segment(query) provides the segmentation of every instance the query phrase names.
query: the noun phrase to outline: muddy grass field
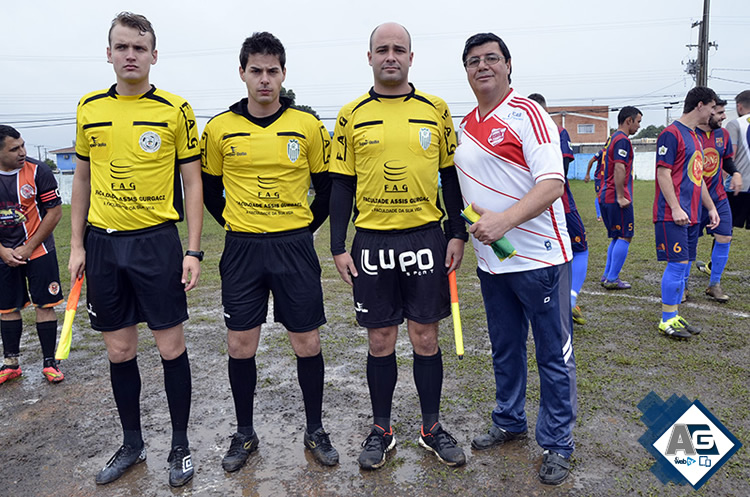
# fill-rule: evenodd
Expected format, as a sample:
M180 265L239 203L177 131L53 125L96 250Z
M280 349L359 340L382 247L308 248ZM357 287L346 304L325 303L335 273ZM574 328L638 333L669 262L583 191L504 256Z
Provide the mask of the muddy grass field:
M220 306L218 264L223 242L222 231L207 214L202 245L207 254L199 287L189 294L190 318L185 327L193 375L193 400L189 433L196 472L193 482L180 489L169 489L167 479L170 427L160 360L150 331L142 329L138 361L142 377L142 421L149 459L109 486L96 487L93 477L120 444L121 434L110 386L106 352L98 334L89 328L83 298L74 325L73 351L61 367L67 378L59 385L47 385L41 374L41 354L33 325L33 311L24 311L25 331L21 345L24 377L0 386L0 494L11 496L490 496L502 495L541 496L705 495L747 497L750 493L750 318L750 232L736 230L729 264L721 285L733 298L724 306L703 297L708 278L694 269L691 279L691 299L679 312L704 330L692 342L675 342L658 335L660 281L664 265L655 261L650 208L653 198L653 182L635 182L636 235L621 277L633 283L632 290L609 294L599 286L608 242L602 225L594 219L593 185L575 181L572 186L590 239L589 274L579 301L589 322L575 328L574 345L578 368L579 409L572 475L562 487L541 486L536 477L542 454L532 435L540 393L530 334L528 403L529 439L479 453L470 449L471 438L487 429L495 397L486 324L470 244L458 276L466 352L462 362L456 358L450 319L442 323L440 340L445 366L441 421L467 451L467 465L448 469L418 445L419 406L413 381L411 348L404 329L397 345L399 380L394 400L393 419L397 446L384 467L375 472L361 472L356 462L362 439L368 433L371 409L365 379L366 333L355 324L350 289L338 277L328 250L328 225L320 229L316 241L322 267L328 324L321 329L326 368L324 424L340 454L339 467L320 467L303 449L304 412L296 376L296 362L283 329L274 324L265 325L258 354L258 385L255 404L255 427L262 445L240 472L226 475L219 464L235 427L233 406L227 377L225 331ZM655 461L637 440L646 430L636 405L652 390L665 400L673 393L700 400L744 445L697 493L689 486L664 485L648 470ZM69 240L69 208L56 232L61 271L66 274ZM709 258L710 240L701 240L698 259Z

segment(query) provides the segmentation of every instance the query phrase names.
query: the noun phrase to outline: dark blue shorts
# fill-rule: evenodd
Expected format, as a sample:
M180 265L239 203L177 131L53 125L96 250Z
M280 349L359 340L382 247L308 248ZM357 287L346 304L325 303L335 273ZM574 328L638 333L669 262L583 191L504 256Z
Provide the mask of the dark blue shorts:
M108 233L103 230L91 227L86 236L86 288L87 308L93 329L101 332L114 331L144 322L153 330L168 329L178 325L188 319L187 304L184 286L181 282L183 253L177 228L172 222L144 230Z
M708 227L709 221L708 210L703 207L702 211L699 236L702 236L704 229L707 234L716 234L726 236L732 236L733 227L732 224L732 214L728 200L726 198L715 203L716 208L720 218L720 223L716 228L712 229Z
M609 238L632 238L634 234L634 212L632 203L627 207L623 209L616 203L600 203L602 219L607 229Z
M16 267L10 267L0 260L0 314L9 313L19 311L33 302L36 307L47 308L53 307L59 304L65 299L60 283L58 263L55 250L29 261L24 265ZM31 293L31 300L28 298Z
M447 242L437 222L420 227L404 230L385 231L357 230L352 247L351 254L359 276L353 279L353 291L357 322L365 328L379 328L401 324L405 318L423 324L434 323L450 315L450 301L447 274L444 264Z
M659 221L654 224L655 232L655 238L657 257L658 261L676 262L695 261L696 257L698 237L700 232L700 225L698 224L681 226L671 221Z
M588 250L586 232L581 218L577 210L574 210L566 214L566 223L571 243L572 251L575 253L579 253Z
M314 248L312 235L306 227L298 230L276 233L247 233L227 232L224 251L220 263L220 271L222 282L222 301L227 329L235 331L251 330L267 321L269 291L273 293L274 321L282 323L289 332L306 332L314 330L326 322L324 311L320 264Z

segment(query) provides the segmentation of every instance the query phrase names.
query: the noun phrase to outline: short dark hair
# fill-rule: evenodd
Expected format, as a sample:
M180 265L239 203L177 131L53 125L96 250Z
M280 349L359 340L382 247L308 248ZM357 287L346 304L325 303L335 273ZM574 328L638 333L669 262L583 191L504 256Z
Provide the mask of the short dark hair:
M4 148L4 142L6 137L10 137L14 139L19 139L21 136L19 132L14 128L10 126L6 125L0 125L0 149Z
M741 92L735 97L735 101L738 105L739 104L743 105L743 107L750 107L750 90L745 90Z
M472 48L482 45L486 43L495 42L498 44L503 56L507 61L511 61L511 55L509 49L502 39L493 33L479 33L474 35L467 39L462 56L462 64L465 64L467 55ZM508 76L508 82L511 83L511 76L512 68L511 66Z
M542 95L538 93L533 93L529 95L526 97L536 102L542 106L542 107L546 108L546 100L543 95Z
M618 116L618 125L622 124L629 118L636 119L637 115L642 115L642 112L637 108L633 106L625 106L619 111Z
M371 33L369 41L369 50L372 51L373 46L373 39L376 32L383 24L376 26ZM397 24L402 28L403 28L407 36L409 44L408 48L411 53L412 42L411 37L411 36L408 30L403 25L396 23Z
M285 68L286 57L284 47L278 38L268 32L254 32L251 36L245 39L242 46L239 57L240 63L243 69L246 67L249 56L254 54L269 55L274 55L278 57L282 70Z
M707 87L698 86L693 88L687 93L684 104L683 113L687 114L696 108L699 103L707 104L711 102L716 102L719 98L712 89Z
M723 107L727 105L727 100L725 100L719 97L717 97L717 99L715 102L716 106L719 107Z
M145 16L125 11L127 12L120 12L112 21L110 29L108 33L108 43L111 47L111 33L115 26L120 25L136 29L142 34L149 33L152 35L152 51L156 49L156 37L155 32L151 23Z

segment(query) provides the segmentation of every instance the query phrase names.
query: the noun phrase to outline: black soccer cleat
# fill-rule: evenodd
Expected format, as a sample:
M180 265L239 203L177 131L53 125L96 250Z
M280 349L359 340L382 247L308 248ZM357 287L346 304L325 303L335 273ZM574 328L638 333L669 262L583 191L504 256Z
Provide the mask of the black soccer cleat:
M234 472L240 469L245 464L251 453L258 449L259 439L254 431L251 435L244 435L238 432L233 435L230 447L222 460L222 466L225 471L230 472Z
M120 478L131 467L146 460L146 450L144 445L140 448L136 448L126 445L122 445L95 477L96 484L102 485L110 483Z
M194 469L189 448L181 446L175 446L170 452L168 457L169 467L169 484L173 487L179 487L184 485L190 481L194 475Z
M304 446L309 449L317 461L326 466L334 466L338 464L339 460L339 455L335 448L332 445L328 434L321 427L311 434L309 434L305 430L304 439Z

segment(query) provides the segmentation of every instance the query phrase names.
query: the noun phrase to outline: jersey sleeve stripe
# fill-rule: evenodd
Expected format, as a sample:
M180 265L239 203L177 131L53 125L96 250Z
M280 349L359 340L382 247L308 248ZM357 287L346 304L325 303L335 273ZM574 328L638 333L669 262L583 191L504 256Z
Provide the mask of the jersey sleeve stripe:
M192 156L181 159L176 159L176 164L179 165L189 163L200 159L200 153L196 155Z
M539 132L533 118L530 117L529 121L531 122L532 126L536 139L539 144L542 144L543 142L539 134ZM514 105L514 101L510 101L508 105L515 108L520 108L524 110L527 110L525 109L519 105Z
M529 102L529 100L523 100L519 99L524 105L530 109L532 117L532 121L537 123L537 124L543 132L545 139L545 143L551 143L549 132L537 107Z
M535 181L539 181L547 179L558 179L564 182L565 180L564 176L562 174L555 172L549 172L541 175L536 178L535 177Z
M532 104L527 101L516 98L509 102L510 107L519 108L526 111L529 116L531 122L538 140L539 144L550 143L550 137L547 129L537 109Z

